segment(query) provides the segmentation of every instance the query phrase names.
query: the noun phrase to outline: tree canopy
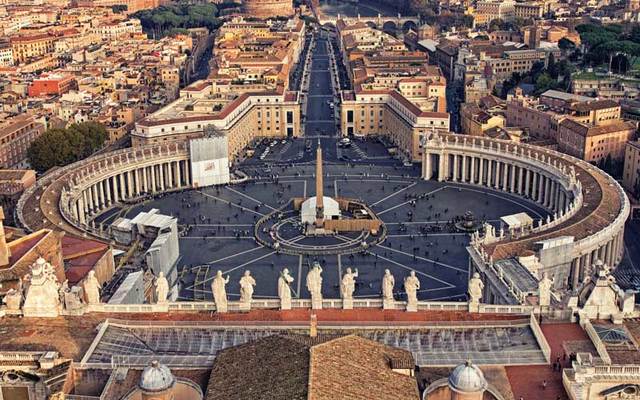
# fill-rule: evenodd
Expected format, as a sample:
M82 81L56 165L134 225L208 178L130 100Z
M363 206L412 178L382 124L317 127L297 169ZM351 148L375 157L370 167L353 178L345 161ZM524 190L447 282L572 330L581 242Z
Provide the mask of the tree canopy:
M640 56L640 26L636 25L631 27L614 24L607 25L583 24L575 28L579 32L582 43L586 46L586 52L584 56L584 62L588 64L595 65L607 64L610 71L617 69L617 72L622 72L623 66L632 66ZM623 58L626 58L627 63L623 63Z
M107 139L107 133L104 125L93 122L85 122L87 123L74 124L66 128L53 128L46 131L31 144L27 153L28 160L33 168L40 173L44 172L55 166L64 166L82 159L89 156L102 147Z
M143 28L147 34L152 34L155 38L165 36L171 32L176 32L177 29L184 29L205 27L212 31L218 28L223 22L218 18L219 10L218 6L210 3L202 4L194 4L179 3L157 7L159 8L138 11L131 16L140 19Z

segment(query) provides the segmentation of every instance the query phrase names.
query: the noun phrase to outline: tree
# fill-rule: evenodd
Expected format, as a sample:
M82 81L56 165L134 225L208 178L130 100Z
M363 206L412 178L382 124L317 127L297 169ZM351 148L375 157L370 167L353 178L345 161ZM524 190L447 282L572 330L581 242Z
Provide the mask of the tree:
M553 89L557 86L557 81L552 78L548 72L544 72L539 75L535 82L535 93L539 95L539 94L543 93L548 90Z
M561 50L566 51L572 51L576 49L576 46L574 42L566 38L561 38L558 42L558 46Z
M547 66L546 70L548 73L552 78L557 80L559 73L558 67L555 61L555 57L552 52L548 58Z
M58 128L53 128L48 130L35 140L30 146L27 152L27 156L30 163L35 170L41 173L46 171L55 166L64 166L90 156L97 150L102 147L107 138L107 133L105 127L101 124L93 122L85 122L87 123L73 124L66 129Z

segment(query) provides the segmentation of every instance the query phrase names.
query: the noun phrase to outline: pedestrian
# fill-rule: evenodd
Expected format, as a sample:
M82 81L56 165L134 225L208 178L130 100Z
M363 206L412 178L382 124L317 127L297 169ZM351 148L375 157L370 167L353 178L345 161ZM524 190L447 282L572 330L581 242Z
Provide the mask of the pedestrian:
M543 380L542 385L543 389L546 389L547 385L547 381L545 380Z

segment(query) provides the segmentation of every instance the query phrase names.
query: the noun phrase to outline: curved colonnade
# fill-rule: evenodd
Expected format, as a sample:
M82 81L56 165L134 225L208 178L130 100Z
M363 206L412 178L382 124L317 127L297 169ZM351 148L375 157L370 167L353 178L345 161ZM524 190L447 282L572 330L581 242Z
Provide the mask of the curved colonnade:
M535 202L547 209L552 217L538 221L531 229L502 232L494 237L488 235L473 241L473 249L484 262L491 264L496 260L533 254L542 241L572 237L573 245L569 254L563 255L565 264L571 264L566 274L568 287L575 288L592 272L590 268L598 258L613 267L621 261L624 251L624 225L630 211L629 201L620 185L611 177L593 165L565 154L539 147L502 140L451 134L432 134L423 144L422 175L424 179L434 179L486 187L520 196Z
M630 212L628 199L617 182L593 165L561 153L533 146L500 140L451 134L432 134L423 144L422 176L426 179L435 179L485 187L517 195L536 202L549 210L551 217L539 221L528 230L514 230L490 237L474 238L472 247L480 258L490 265L493 260L530 255L542 241L572 236L572 245L563 264L570 264L566 276L568 287L576 288L591 271L591 267L597 258L612 266L617 265L623 256L624 245L623 240L624 224ZM54 227L76 234L89 234L109 240L109 235L93 223L94 217L119 202L132 202L151 195L192 187L188 143L173 143L126 149L92 157L57 170L43 177L21 197L17 210L19 221L29 230Z
M92 157L60 169L46 175L33 187L22 196L17 207L17 216L22 225L31 230L55 227L77 234L87 233L110 241L109 235L93 222L93 218L119 202L132 202L156 194L192 187L191 172L188 144L179 142L173 143L135 148L129 148Z

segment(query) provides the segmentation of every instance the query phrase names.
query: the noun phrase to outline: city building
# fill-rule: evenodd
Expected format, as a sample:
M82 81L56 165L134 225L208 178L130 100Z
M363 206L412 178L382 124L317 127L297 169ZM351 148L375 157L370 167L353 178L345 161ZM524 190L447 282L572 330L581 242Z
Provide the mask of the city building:
M294 13L293 2L290 0L242 0L242 10L245 15L260 18L266 18L280 16L292 16Z
M73 76L67 75L49 74L51 75L42 76L34 80L29 88L28 92L29 96L34 97L54 95L61 95L78 88L76 80Z
M624 165L622 180L622 184L625 189L629 193L636 199L640 199L640 142L636 140L630 140L625 144Z
M31 143L45 132L45 125L40 118L34 115L21 114L17 116L7 118L0 123L0 165L4 168L19 168L27 166L27 151Z

